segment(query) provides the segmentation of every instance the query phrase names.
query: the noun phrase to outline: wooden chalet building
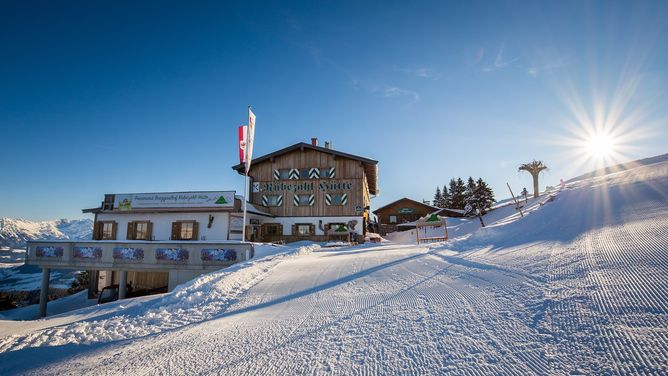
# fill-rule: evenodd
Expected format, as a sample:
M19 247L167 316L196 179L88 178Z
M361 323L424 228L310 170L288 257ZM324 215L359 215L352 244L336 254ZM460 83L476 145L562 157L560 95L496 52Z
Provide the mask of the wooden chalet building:
M397 225L404 223L413 222L422 217L440 210L440 208L404 197L375 210L373 213L377 216L378 224L378 232L383 235L397 230Z
M309 143L298 143L280 150L253 159L249 173L249 203L265 211L273 217L252 218L247 224L247 236L249 240L268 242L277 241L291 242L301 240L326 241L331 240L338 234L346 234L353 241L363 242L367 229L371 195L378 195L377 168L378 161L334 150L329 142L325 143L325 147L321 147L315 138ZM240 174L244 174L244 165L240 164L232 167Z

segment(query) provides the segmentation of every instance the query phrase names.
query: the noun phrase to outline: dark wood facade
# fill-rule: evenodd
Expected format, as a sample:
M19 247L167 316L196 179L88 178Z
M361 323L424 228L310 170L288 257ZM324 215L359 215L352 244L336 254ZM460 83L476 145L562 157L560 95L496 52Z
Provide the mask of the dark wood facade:
M407 198L403 198L386 205L372 212L378 217L378 224L398 224L415 221L420 218L439 210L439 208L417 201Z

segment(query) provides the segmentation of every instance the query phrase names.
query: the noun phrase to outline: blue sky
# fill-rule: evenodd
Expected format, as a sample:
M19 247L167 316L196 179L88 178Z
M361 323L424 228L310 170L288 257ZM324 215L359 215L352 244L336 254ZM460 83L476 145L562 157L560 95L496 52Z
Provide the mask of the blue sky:
M245 121L247 104L253 104L257 115L256 156L314 137L332 141L336 149L378 159L381 194L372 201L374 208L404 196L431 200L436 186L446 184L451 177L481 177L490 183L499 198L509 197L504 184L508 182L518 191L531 185L530 176L517 173L517 164L541 158L552 170L542 178L541 187L592 169L602 161L582 153L574 146L585 129L599 127L616 136L615 155L607 160L629 160L668 152L668 42L668 2L562 2L322 2L289 3L253 2L219 2L191 4L174 2L15 2L0 4L0 112L2 180L0 187L0 216L46 219L82 217L80 209L99 205L104 193L197 190L242 190L244 180L229 168L237 162L236 127Z

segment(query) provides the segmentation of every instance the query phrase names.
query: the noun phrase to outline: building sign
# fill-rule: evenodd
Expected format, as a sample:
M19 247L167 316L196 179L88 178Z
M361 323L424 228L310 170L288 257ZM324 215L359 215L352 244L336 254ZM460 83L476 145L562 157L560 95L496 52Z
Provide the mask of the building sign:
M323 181L319 182L296 182L294 183L278 182L254 183L259 185L259 192L281 192L285 191L302 192L311 192L318 190L323 192L327 191L342 190L353 190L353 183L348 181Z
M210 207L233 207L235 191L214 191L210 192L190 192L168 193L151 193L129 194L115 194L114 209L127 210L142 208L181 208Z
M406 207L402 208L401 207L398 211L399 214L410 214L414 213L414 209Z
M231 215L230 218L230 225L229 229L231 233L242 233L244 223L243 221L243 217L241 216Z

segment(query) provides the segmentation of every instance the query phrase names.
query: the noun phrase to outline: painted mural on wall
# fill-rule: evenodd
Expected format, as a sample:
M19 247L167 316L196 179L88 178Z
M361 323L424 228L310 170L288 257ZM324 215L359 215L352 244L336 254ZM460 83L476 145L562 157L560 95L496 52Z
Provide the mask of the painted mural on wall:
M73 247L73 257L83 259L97 259L101 258L102 254L102 248L98 247Z
M113 250L113 256L114 260L135 261L140 261L144 259L144 253L143 249L139 248L125 247L115 247Z
M156 260L160 261L173 262L187 262L189 258L189 252L187 249L175 248L157 248L155 255Z
M60 246L37 246L36 249L36 256L39 257L49 258L62 257L64 253L64 248Z
M208 249L201 249L201 257L202 261L207 262L232 262L237 260L237 253L235 249L212 248Z

